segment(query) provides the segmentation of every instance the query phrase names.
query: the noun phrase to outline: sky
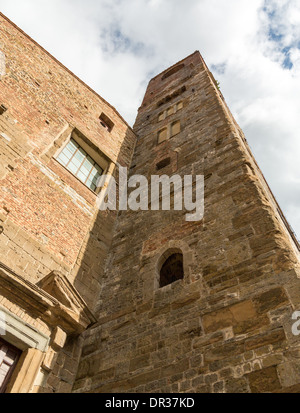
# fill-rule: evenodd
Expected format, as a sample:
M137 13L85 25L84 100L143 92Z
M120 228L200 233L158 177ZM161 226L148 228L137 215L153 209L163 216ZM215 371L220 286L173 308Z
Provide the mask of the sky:
M220 85L221 90L230 109L245 134L256 159L287 219L296 233L300 238L300 172L298 166L300 155L300 0L50 0L0 0L0 11L4 14L115 107L129 124L133 124L149 80L162 71L198 49Z

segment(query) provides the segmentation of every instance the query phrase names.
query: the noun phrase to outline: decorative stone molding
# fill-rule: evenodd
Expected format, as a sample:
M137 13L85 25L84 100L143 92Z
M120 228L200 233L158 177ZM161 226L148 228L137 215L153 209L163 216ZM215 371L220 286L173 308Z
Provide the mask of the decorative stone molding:
M0 312L4 321L4 340L19 348L23 352L10 380L7 392L12 393L30 393L37 387L36 382L38 374L45 376L52 371L57 359L58 351L64 347L68 333L78 335L84 331L91 325L95 323L96 319L76 290L65 276L53 271L36 285L26 280L4 265L0 263L0 294L15 304L14 310L10 311L0 305ZM35 320L49 332L49 336L45 335L28 321L28 315L34 322ZM24 319L11 312L20 307L20 312L24 314Z
M31 283L12 271L4 265L0 264L0 292L6 297L17 304L26 311L39 318L52 328L59 326L68 334L79 334L85 330L89 326L96 322L96 319L76 290L67 279L65 276L56 272L52 272L36 285Z
M0 305L0 310L5 316L5 329L3 338L8 342L23 351L27 350L29 348L34 348L40 351L44 352L47 350L50 338L40 332L39 331L23 321L20 317L18 317Z
M93 314L88 308L86 304L77 291L69 281L66 276L55 271L52 272L37 284L41 289L55 299L60 303L53 308L52 314L55 318L62 317L61 321L56 324L61 326L67 333L76 333L78 334L84 331L91 325L97 321Z

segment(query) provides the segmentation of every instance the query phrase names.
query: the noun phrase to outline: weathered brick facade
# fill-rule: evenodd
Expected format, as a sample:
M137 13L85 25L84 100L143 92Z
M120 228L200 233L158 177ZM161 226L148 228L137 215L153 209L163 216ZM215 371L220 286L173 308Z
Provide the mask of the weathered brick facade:
M0 102L6 109L0 116L1 202L0 309L17 324L36 332L35 347L11 330L6 340L24 351L6 390L15 392L300 392L300 341L292 332L292 313L300 308L299 263L299 247L253 157L242 132L234 120L200 54L196 52L151 80L133 130L112 107L3 16L0 15L0 49L5 56L6 67L0 81ZM96 195L56 161L55 157L75 130L84 136L86 144L98 151L105 160L108 174L117 175L117 163L130 169L130 174L140 174L150 179L151 175L205 175L205 216L200 222L186 222L186 211L143 211L99 212L96 203ZM182 253L184 278L162 288L158 285L161 266L173 253ZM99 119L102 112L113 123L112 131L103 128ZM30 380L23 375L26 366L31 368Z
M116 216L115 212L99 212L96 203L97 196L55 160L54 156L66 142L75 127L89 140L90 144L99 148L107 160L109 171L117 162L124 166L129 166L136 138L132 130L112 107L3 16L0 15L0 49L5 56L6 68L0 82L0 100L7 110L0 115L1 198L0 213L1 238L0 261L27 282L36 285L50 273L56 271L65 276L85 301L89 309L93 311L100 289L104 261L111 242L112 230ZM75 376L78 340L72 338L65 349L59 355L57 363L47 381L47 389L57 391L71 391ZM44 315L36 309L29 309L32 313L29 317L24 309L25 303L8 303L10 286L4 289L4 282L0 305L27 321L32 318L32 326L36 327ZM99 118L103 112L115 124L111 132L102 127ZM52 341L53 327L48 325L45 331ZM70 333L76 333L76 329L69 328ZM64 361L68 366L62 368Z

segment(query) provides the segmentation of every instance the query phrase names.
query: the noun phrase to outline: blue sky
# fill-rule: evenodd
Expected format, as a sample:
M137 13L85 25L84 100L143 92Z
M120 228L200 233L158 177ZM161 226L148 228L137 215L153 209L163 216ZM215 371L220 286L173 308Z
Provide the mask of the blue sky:
M0 10L114 106L129 123L133 124L147 84L151 77L198 49L219 82L224 96L233 114L244 132L258 163L267 179L289 222L300 238L300 174L299 170L300 144L300 129L298 120L300 111L300 0L76 0L0 0Z

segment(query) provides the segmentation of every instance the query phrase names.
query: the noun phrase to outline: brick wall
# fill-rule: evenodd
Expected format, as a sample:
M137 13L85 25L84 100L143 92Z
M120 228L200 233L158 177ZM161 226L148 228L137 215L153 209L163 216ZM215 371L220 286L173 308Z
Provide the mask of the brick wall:
M95 147L103 153L109 165L118 162L124 166L129 166L136 138L134 133L116 110L0 13L0 55L5 57L5 71L1 72L0 85L0 104L8 109L0 112L0 261L5 265L29 281L35 284L54 270L66 274L92 311L99 292L104 262L110 245L116 213L99 212L96 205L96 195L56 161L54 157L62 148L74 127ZM72 338L73 352L69 347L60 354L56 366L49 377L47 391L71 391L80 351L79 341ZM101 124L99 119L103 112L115 125L110 133ZM22 317L32 319L25 311Z
M95 194L61 166L54 158L45 156L54 145L57 152L60 148L56 143L67 127L74 126L79 130L92 142L113 162L117 161L124 165L128 165L135 139L133 132L114 109L35 43L2 16L0 16L1 48L6 60L6 73L1 79L0 102L7 107L7 111L0 115L1 185L0 217L4 231L1 237L1 261L16 270L24 272L27 278L35 282L48 273L51 268L69 272L76 266L71 278L75 279L79 270L77 261L80 252L90 237L89 233L97 212ZM110 133L101 126L99 118L103 111L115 125ZM99 236L99 243L109 245L107 233ZM96 281L91 277L85 284L90 285L95 295ZM78 281L82 294L85 295L86 286ZM91 293L87 292L86 299L92 299ZM111 220L103 213L103 221Z

